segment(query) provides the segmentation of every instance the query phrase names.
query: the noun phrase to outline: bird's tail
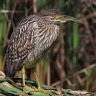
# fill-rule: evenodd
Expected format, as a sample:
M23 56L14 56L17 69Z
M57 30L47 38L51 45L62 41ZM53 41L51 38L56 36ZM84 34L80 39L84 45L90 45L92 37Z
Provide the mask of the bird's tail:
M16 73L19 68L18 64L19 66L18 62L15 61L15 62L12 61L7 59L6 61L5 59L4 72L7 77L14 77Z

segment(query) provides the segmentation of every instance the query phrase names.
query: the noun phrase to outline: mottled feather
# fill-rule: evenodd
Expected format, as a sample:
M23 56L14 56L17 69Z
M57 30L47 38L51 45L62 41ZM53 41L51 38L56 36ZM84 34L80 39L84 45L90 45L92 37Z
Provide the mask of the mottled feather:
M48 19L52 19L48 17L49 16L53 15L54 14L50 14L53 12L49 12L48 15L46 14L46 17L42 12L39 14L37 14L29 16L24 19L18 24L17 23L16 32L13 32L8 43L8 45L6 53L6 58L5 62L4 71L7 76L12 77L16 74L16 72L22 68L23 64L27 62L29 63L28 66L31 64L32 64L39 60L52 44L56 39L58 35L60 30L58 24L57 26L56 22L51 21Z

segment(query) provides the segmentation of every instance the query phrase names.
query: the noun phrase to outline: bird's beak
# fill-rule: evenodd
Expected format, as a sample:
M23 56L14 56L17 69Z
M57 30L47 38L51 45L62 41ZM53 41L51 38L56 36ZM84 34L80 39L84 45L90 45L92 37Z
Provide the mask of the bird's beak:
M53 22L54 21L58 21L62 23L64 23L70 21L80 22L78 19L70 16L64 15L55 15L54 18Z
M66 22L70 21L81 22L76 18L70 16L64 15L62 16L60 21L62 22Z

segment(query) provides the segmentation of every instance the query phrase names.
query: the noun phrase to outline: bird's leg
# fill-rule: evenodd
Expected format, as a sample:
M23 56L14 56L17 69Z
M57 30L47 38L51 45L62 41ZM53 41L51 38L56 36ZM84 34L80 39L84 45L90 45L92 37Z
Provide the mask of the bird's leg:
M38 79L38 77L35 71L34 73L36 80L37 86L38 88L34 91L39 92L41 92L47 94L49 94L50 90L46 90L42 88Z
M36 80L38 87L38 89L41 89L40 83L38 79L38 77L35 71L34 73Z
M23 87L25 87L25 66L23 64L22 73L22 79Z

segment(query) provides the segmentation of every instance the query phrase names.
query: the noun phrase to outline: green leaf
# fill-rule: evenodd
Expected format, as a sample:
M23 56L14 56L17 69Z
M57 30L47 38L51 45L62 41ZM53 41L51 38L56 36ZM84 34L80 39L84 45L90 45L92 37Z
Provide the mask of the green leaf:
M0 90L2 90L6 92L11 94L18 95L22 94L22 91L21 90L14 87L10 87L9 85L9 87L2 84L1 86L0 84Z
M5 95L0 93L0 96L7 96Z
M43 93L39 92L35 92L34 91L33 96L48 96L50 95Z

